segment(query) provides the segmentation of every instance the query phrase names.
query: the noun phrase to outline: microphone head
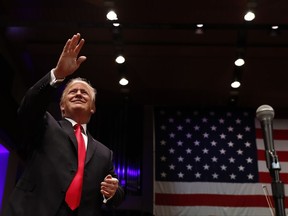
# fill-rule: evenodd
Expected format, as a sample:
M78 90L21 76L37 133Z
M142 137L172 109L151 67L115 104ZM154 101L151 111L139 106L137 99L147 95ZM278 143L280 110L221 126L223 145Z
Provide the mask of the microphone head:
M273 119L275 114L273 108L271 106L267 105L261 105L256 111L256 116L259 121L266 120L264 119L268 119L272 120Z

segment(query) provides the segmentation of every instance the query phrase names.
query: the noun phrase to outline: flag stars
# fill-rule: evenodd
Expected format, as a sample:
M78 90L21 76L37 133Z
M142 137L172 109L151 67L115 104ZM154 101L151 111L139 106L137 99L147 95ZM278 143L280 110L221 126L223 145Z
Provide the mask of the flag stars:
M245 127L245 131L250 132L251 130L251 128L247 126Z
M236 175L232 173L231 175L230 173L230 178L231 180L235 180L236 179Z
M201 178L201 174L198 172L196 173L195 174L195 178L200 179Z
M169 152L170 154L174 154L175 153L175 149L171 148L170 147Z
M208 121L208 119L206 118L202 118L202 122L205 123L209 122Z
M233 147L234 145L234 143L230 141L229 143L228 141L228 147Z
M187 123L191 123L191 119L190 118L186 118L185 121Z
M249 157L249 158L246 159L247 163L252 163L253 161L253 159Z
M253 180L254 179L254 175L252 175L251 173L248 175L247 176L249 180Z
M191 113L182 113L180 116L176 109L173 114L169 112L162 116L155 126L160 133L156 138L156 152L157 166L155 171L158 175L161 181L202 181L205 176L205 181L220 182L253 182L258 179L257 168L257 154L254 150L255 141L254 130L254 122L249 118L253 117L251 113L246 117L239 113L217 112L213 115L209 112L202 111L196 116Z
M204 138L209 138L209 134L205 132L203 135Z
M206 163L203 167L204 170L209 170L210 166L207 164Z
M220 138L222 139L226 139L226 135L222 133L221 135L220 133Z
M235 159L232 157L231 157L228 159L230 163L235 163Z
M245 167L241 165L238 167L239 171L242 171L243 172L245 168Z
M189 140L192 136L192 134L191 133L187 133L186 136Z
M200 143L197 139L194 143L195 146L199 146L200 144Z
M175 165L174 164L170 164L169 167L170 170L175 170Z
M245 145L247 148L251 147L251 143L247 141L246 143L245 141Z
M234 130L234 128L230 126L227 128L229 132L233 132Z
M203 148L205 149L202 149L203 154L208 154L209 150L207 148Z
M213 125L212 127L211 125L211 130L214 131L218 130L217 129L217 127Z
M226 167L223 163L223 165L221 165L221 170L226 171L227 169L227 165Z
M211 140L211 146L216 146L217 144L217 142L213 140L212 142Z
M180 178L184 178L184 174L181 172L179 173L178 174L179 179Z
M222 148L223 149L218 150L220 151L220 154L225 155L226 151L226 150Z
M239 118L235 120L236 124L241 124L241 120Z
M239 149L237 151L238 156L239 155L243 155L243 150Z
M217 173L213 173L212 175L213 179L218 179L218 175L219 176Z
M218 160L218 158L214 156L214 157L211 158L212 162L217 162Z
M222 117L220 120L219 118L219 123L222 124L224 124L225 121Z
M237 137L237 139L240 139L238 140L243 139L243 135L242 134L238 134Z
M191 154L192 151L189 147L187 150L186 148L186 153L189 154Z
M169 136L171 138L175 138L175 134L174 133L170 133Z
M187 165L186 166L187 170L192 170L193 166L189 164Z

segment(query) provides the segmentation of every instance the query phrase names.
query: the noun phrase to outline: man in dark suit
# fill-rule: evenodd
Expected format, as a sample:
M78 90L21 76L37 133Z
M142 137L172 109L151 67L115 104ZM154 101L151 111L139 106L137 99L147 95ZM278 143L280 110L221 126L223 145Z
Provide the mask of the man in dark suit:
M92 137L86 129L91 116L95 111L95 99L96 91L85 79L78 78L70 80L63 92L60 102L60 107L63 119L58 121L47 111L48 105L61 82L77 70L86 57L78 55L84 43L84 39L80 39L80 34L76 34L66 42L56 67L28 90L18 110L19 123L21 127L22 141L19 149L26 154L26 167L14 190L4 211L4 216L96 216L101 215L101 207L104 203L109 207L117 207L124 198L124 192L118 182L112 161L112 151ZM82 132L80 126L78 135L74 135L74 125L82 125ZM75 180L77 187L70 190ZM79 143L83 143L83 147L79 147ZM80 153L83 161L81 166ZM80 195L77 199L77 194L79 190ZM76 142L79 136L81 141Z

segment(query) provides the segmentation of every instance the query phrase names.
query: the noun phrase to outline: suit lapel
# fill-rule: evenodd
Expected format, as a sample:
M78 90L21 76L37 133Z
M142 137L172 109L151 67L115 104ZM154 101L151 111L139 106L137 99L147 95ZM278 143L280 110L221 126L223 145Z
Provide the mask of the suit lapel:
M86 157L85 161L85 165L89 162L93 155L96 149L96 142L95 142L93 137L92 137L88 131L87 130L88 141L87 146Z
M77 140L74 133L74 130L71 123L67 120L63 119L64 120L60 120L59 123L65 132L66 132L73 144L73 145L77 151Z

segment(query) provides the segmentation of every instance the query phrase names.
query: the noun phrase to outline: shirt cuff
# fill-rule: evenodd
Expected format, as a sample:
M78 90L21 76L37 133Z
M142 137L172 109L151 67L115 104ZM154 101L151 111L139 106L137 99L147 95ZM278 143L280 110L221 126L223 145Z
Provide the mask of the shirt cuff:
M109 200L114 196L112 196L108 198L106 198L103 194L103 203L106 204L108 200Z
M52 69L50 72L50 85L54 87L56 87L65 80L65 78L61 79L56 79L56 78L54 74L54 70L56 69Z

